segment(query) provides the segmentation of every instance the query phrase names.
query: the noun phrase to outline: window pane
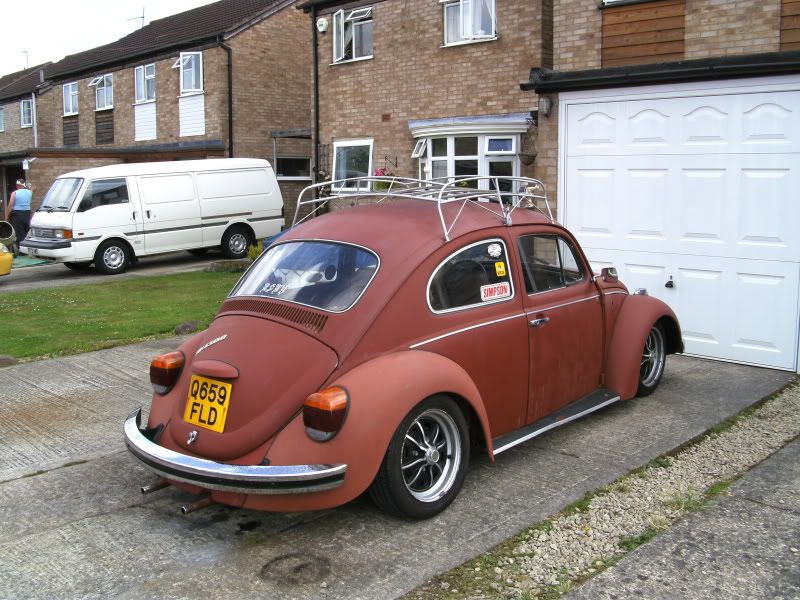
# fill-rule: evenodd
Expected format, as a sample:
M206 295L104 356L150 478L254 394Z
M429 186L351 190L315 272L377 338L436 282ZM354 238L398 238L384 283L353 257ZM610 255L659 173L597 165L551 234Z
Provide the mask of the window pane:
M310 177L310 158L277 157L275 170L278 177Z
M488 152L513 152L513 140L510 138L490 138L488 141Z
M433 179L439 179L448 177L447 166L447 160L437 160L432 162L432 173L431 175Z
M366 145L358 146L337 146L335 156L335 179L349 179L355 177L362 177L369 176L370 146Z
M460 21L461 9L460 5L457 1L456 3L445 5L445 43L448 44L457 42L462 40L460 33Z
M529 235L519 238L519 245L527 294L565 287L564 284L559 256L556 236L548 235Z
M145 75L148 77L154 77L155 75L155 66L154 64L150 64L145 66Z
M373 21L368 21L354 24L355 40L355 58L358 58L372 55L373 47Z
M151 100L155 99L155 78L151 78L146 80L146 84L147 100Z
M478 152L478 137L456 137L454 140L454 152L455 156L477 156Z
M494 0L475 0L475 12L474 17L475 29L475 33L480 36L489 36L493 35L493 24Z
M138 103L144 100L144 96L143 92L144 86L144 71L142 67L137 67L135 70L135 98Z
M561 258L563 264L564 276L565 281L568 286L583 280L583 270L580 265L580 263L577 259L574 248L561 237L558 241Z
M489 164L489 176L506 177L513 177L513 161L491 161ZM499 181L500 192L512 192L513 182L510 181ZM490 182L491 189L495 189L494 181L492 179Z
M489 302L512 297L512 291L509 266L507 261L505 247L499 240L492 240L465 249L445 261L437 270L431 281L428 293L430 305L436 311L479 305Z
M431 140L432 142L432 156L442 157L447 155L447 138L435 138Z
M455 160L455 177L461 177L478 175L478 160ZM477 180L474 184L477 186Z
M108 180L94 181L89 184L78 208L78 212L84 212L101 206L128 203L128 192L125 178Z

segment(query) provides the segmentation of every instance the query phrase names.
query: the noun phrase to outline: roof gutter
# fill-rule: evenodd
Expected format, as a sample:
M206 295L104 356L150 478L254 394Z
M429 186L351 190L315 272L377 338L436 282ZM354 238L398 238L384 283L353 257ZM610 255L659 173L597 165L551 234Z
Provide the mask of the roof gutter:
M233 49L225 43L224 43L220 37L219 42L220 47L226 52L227 58L227 98L228 120L228 155L230 158L234 157L234 129L233 106Z
M538 67L531 70L529 81L521 83L520 88L525 91L533 91L539 94L569 91L707 80L793 74L800 73L800 51L791 51L739 56L728 56L708 59L690 60L624 67L603 68L569 72L561 72Z

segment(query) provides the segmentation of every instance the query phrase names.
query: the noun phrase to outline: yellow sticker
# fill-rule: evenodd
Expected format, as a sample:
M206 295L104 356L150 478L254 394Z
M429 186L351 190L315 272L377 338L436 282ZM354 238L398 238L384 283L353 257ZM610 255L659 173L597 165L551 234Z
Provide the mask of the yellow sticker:
M495 262L495 266L496 274L498 277L502 277L506 276L506 267L504 262Z

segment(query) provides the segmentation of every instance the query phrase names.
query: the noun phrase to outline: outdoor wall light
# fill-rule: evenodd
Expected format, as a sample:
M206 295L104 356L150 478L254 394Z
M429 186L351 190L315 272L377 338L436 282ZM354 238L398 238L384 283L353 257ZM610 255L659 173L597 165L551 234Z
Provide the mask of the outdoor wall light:
M323 17L317 19L316 24L317 29L320 33L324 33L327 31L329 23L327 18Z
M552 106L552 102L549 96L540 96L538 100L538 114L545 117L549 116Z

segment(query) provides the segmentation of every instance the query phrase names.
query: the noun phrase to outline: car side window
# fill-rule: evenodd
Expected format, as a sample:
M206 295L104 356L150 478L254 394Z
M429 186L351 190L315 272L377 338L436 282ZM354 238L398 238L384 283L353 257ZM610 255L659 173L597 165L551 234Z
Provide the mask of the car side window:
M429 280L428 291L428 300L430 308L435 312L442 312L473 307L504 300L513 297L513 287L505 244L501 239L492 239L469 245L449 257L438 266Z
M572 285L584 280L584 271L571 244L560 236L549 234L522 235L519 239L519 246L526 290L528 294L537 293Z
M102 206L127 203L129 202L127 183L125 178L110 179L93 181L89 183L78 208L78 212L84 212Z

